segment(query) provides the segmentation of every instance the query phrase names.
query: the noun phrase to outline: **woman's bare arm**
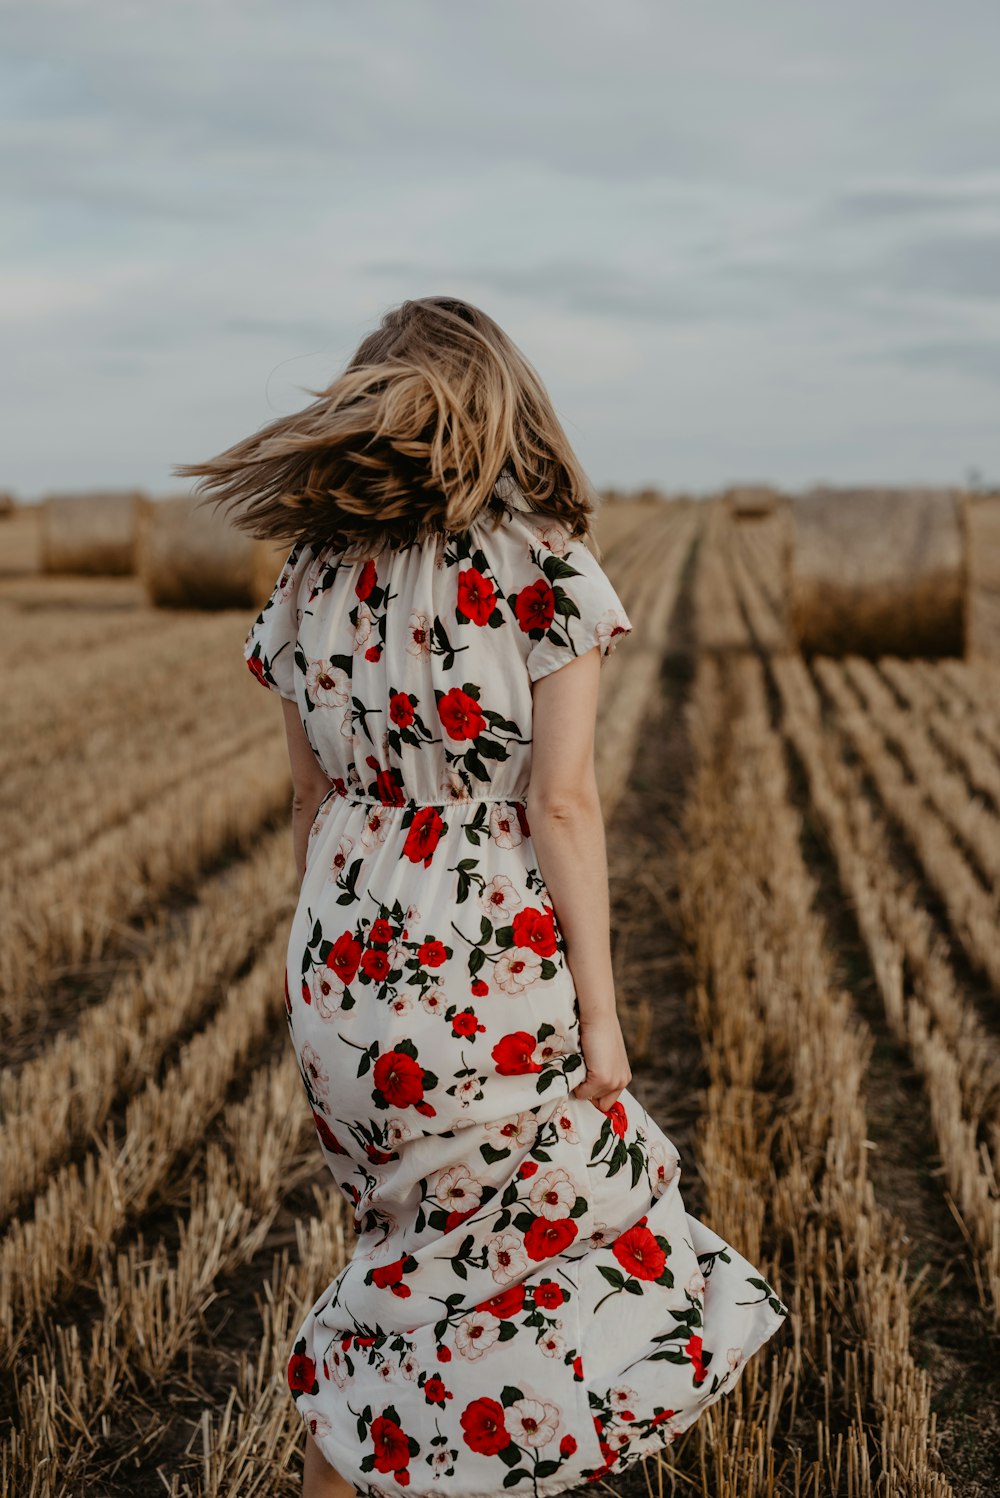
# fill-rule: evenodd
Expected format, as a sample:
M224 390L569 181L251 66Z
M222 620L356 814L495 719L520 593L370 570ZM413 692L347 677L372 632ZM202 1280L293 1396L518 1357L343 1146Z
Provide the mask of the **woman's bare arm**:
M292 817L293 851L297 875L300 885L304 876L309 832L321 801L331 788L331 781L322 768L305 733L297 701L281 697L293 786Z
M587 1081L574 1090L606 1110L631 1078L617 1014L611 953L608 875L605 834L594 765L594 739L601 661L597 647L540 679L533 684L532 766L526 813L542 874L566 943L566 958L578 996L582 1042L587 1068Z

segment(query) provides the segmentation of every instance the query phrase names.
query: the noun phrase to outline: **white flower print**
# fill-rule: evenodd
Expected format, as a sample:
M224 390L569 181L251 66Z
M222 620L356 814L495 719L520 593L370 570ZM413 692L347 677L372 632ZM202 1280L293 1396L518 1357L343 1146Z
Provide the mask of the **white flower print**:
M670 1155L660 1142L653 1140L648 1146L654 1197L662 1196L678 1174L679 1164L679 1155L675 1152Z
M480 1095L481 1080L475 1076L469 1076L461 1079L455 1086L455 1093L456 1099L466 1106Z
M490 811L490 835L498 847L509 849L520 846L523 839L515 808L510 802L496 802Z
M388 834L390 826L390 814L379 806L372 806L366 816L363 830L361 836L361 841L364 848L369 851L383 844Z
M335 1345L327 1355L327 1365L329 1369L330 1377L339 1389L345 1388L350 1378L346 1355L339 1345Z
M706 1284L705 1278L700 1271L695 1271L690 1275L685 1286L686 1293L694 1298L700 1297L704 1292Z
M494 979L498 987L505 993L516 995L524 992L540 979L542 968L542 957L530 948L514 947L502 953L494 965Z
M565 528L557 522L548 524L532 516L528 523L539 543L555 555L560 556L565 555L569 543Z
M468 787L457 772L449 770L441 780L439 788L443 800L449 802L465 802L471 799Z
M308 980L316 1011L320 1018L328 1022L338 1018L344 1013L342 1002L346 986L326 964L319 966L314 966L309 975Z
M332 1428L330 1420L323 1414L315 1410L311 1410L306 1418L307 1426L314 1439L317 1435L321 1437L328 1435Z
M598 620L595 627L596 633L596 642L601 648L602 653L606 651L608 645L616 631L624 629L623 616L620 610L611 608Z
M474 1311L462 1318L457 1324L455 1330L455 1346L462 1356L470 1360L475 1360L481 1357L499 1340L501 1322L490 1313Z
M616 1239L620 1230L604 1222L596 1223L588 1239L590 1246L594 1248L605 1247Z
M553 1115L553 1121L559 1137L570 1143L579 1143L579 1136L570 1110L564 1106L560 1106L559 1110Z
M348 864L351 852L354 846L354 839L345 835L340 838L331 860L329 870L329 877L333 880L339 879L343 874ZM333 798L327 805L332 808Z
M565 1054L571 1049L569 1038L557 1030L554 1034L536 1046L532 1054L532 1060L544 1065Z
M608 1400L613 1411L617 1414L624 1414L628 1411L628 1418L634 1418L634 1410L639 1401L638 1396L634 1388L626 1385L614 1386L609 1391Z
M744 1360L743 1348L731 1347L727 1351L727 1360L730 1370L735 1372L741 1365Z
M487 1261L495 1280L502 1284L507 1284L517 1279L528 1265L528 1259L523 1247L523 1241L517 1234L505 1231L493 1236L487 1244Z
M334 666L329 662L320 659L309 661L305 679L306 693L310 700L319 708L343 707L350 700L350 680L347 674L342 668Z
M454 1211L464 1211L479 1205L482 1197L482 1185L475 1180L466 1164L460 1163L448 1167L436 1173L428 1179L436 1199L440 1204Z
M553 1358L561 1358L565 1355L566 1346L565 1339L556 1329L552 1328L542 1333L538 1340L538 1345L543 1353Z
M366 603L362 600L357 607L357 622L355 626L353 647L355 652L359 651L367 647L377 626L374 616Z
M525 1110L508 1119L490 1119L485 1124L486 1131L495 1147L518 1147L531 1145L537 1134L539 1125L537 1117L529 1110Z
M417 657L430 655L430 644L433 625L429 616L421 611L412 611L409 617L406 648L409 653Z
M403 1377L411 1381L416 1378L419 1372L420 1366L415 1356L411 1352L404 1355L399 1366Z
M498 923L524 902L511 877L503 874L497 874L483 886L480 896L480 905L485 915Z
M429 1013L443 1013L448 1003L447 995L441 989L428 989L421 997L420 1002Z
M381 1378L383 1382L388 1382L393 1379L395 1370L389 1362L385 1361L379 1367L377 1371L377 1376Z
M538 1215L553 1219L565 1218L569 1215L579 1192L577 1184L565 1169L557 1168L536 1176L533 1181L529 1196L532 1208Z
M558 1428L560 1417L560 1408L553 1403L533 1398L523 1398L513 1402L505 1411L505 1422L515 1442L520 1445L536 1448L546 1445L554 1438Z
M406 993L398 993L391 1001L389 1005L390 1011L398 1017L403 1016L412 1010L414 1006L414 1001L411 995Z
M302 1048L300 1054L302 1067L316 1096L324 1100L328 1098L330 1082L330 1076L323 1064L321 1057L312 1044L306 1043Z
M413 1136L409 1125L404 1119L393 1117L386 1122L386 1138L388 1147L394 1149Z

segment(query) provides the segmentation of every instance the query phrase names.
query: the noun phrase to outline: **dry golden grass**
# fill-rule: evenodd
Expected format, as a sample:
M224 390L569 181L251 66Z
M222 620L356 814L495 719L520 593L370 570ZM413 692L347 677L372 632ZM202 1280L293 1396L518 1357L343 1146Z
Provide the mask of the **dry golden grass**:
M990 1378L985 1326L995 1331L1000 1303L1000 1045L995 1009L971 992L963 963L995 987L1000 759L1000 666L987 660L802 659L786 620L790 507L764 493L710 501L610 498L598 519L603 558L636 630L602 675L597 778L610 827L627 783L643 785L647 715L659 695L659 665L678 651L677 610L689 614L697 642L684 721L693 767L674 823L653 829L679 895L678 932L689 966L688 1016L705 1064L695 1151L707 1221L764 1269L792 1308L787 1333L749 1364L739 1388L645 1470L652 1491L703 1498L988 1497L1000 1476L981 1399L965 1412L928 1331L928 1306L960 1305L949 1328L979 1390ZM138 578L33 577L30 541L39 517L14 516L24 569L0 575L0 615L15 646L7 693L20 730L0 747L0 838L6 846L0 1023L9 1048L0 1079L0 1389L0 1491L50 1498L136 1491L134 1473L175 1498L295 1498L303 1429L284 1380L290 1339L299 1317L351 1252L347 1212L333 1189L305 1190L323 1164L282 1022L283 931L296 897L286 819L290 786L279 713L244 671L239 649L253 603L216 617L151 608ZM871 1114L890 1041L914 1070L907 1103L937 1154L918 1204L880 1163ZM637 1052L655 1072L656 1018L665 966L627 1017ZM830 879L856 926L866 975L844 978L842 916ZM56 692L43 690L37 665L73 649L73 669ZM923 1224L934 1197L954 1235L939 1251ZM216 1316L229 1297L240 1333ZM821 882L817 837L831 859Z

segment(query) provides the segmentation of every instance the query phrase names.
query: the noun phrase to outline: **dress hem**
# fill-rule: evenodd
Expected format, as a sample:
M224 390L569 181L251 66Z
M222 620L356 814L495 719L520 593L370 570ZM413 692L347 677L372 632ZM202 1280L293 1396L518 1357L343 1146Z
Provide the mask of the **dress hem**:
M766 1342L771 1339L787 1319L787 1313L779 1313L768 1307L768 1318L757 1337L746 1346L735 1380L719 1387L715 1392L689 1411L689 1418L669 1429L665 1423L647 1434L644 1445L630 1453L628 1447L623 1448L621 1459L617 1459L593 1478L583 1478L579 1474L569 1481L561 1482L554 1478L531 1485L533 1498L554 1498L557 1494L591 1486L600 1480L619 1475L632 1466L675 1444L677 1438L698 1421L711 1406L736 1389L749 1362ZM326 1452L337 1444L313 1434L313 1439L324 1458L357 1492L361 1492L354 1480ZM488 1490L472 1493L460 1488L454 1490L454 1498L498 1498L495 1487ZM453 1498L446 1481L439 1489L442 1498ZM308 1412L299 1411L303 1423L308 1431ZM377 1483L366 1484L382 1491L392 1491ZM395 1484L401 1493L407 1490L400 1484Z

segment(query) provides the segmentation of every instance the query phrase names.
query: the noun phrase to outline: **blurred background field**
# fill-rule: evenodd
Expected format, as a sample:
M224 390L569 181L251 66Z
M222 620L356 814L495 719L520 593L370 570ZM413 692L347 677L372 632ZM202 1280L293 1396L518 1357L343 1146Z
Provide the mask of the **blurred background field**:
M619 999L639 1095L681 1148L686 1204L758 1262L793 1309L795 1330L748 1368L741 1387L662 1456L610 1483L612 1491L718 1494L992 1494L1000 1480L1000 1426L992 1397L1000 1313L1000 927L1000 526L997 496L954 490L826 489L789 495L756 484L706 496L605 490L597 523L602 556L636 629L603 678L597 760L611 864ZM288 822L290 783L280 715L243 666L240 645L287 549L199 532L186 499L168 505L128 492L9 507L0 518L0 610L8 661L0 804L4 929L0 955L0 1214L0 1489L15 1494L295 1495L302 1428L284 1383L289 1331L351 1249L351 1217L330 1183L283 1023L283 948L296 896Z

